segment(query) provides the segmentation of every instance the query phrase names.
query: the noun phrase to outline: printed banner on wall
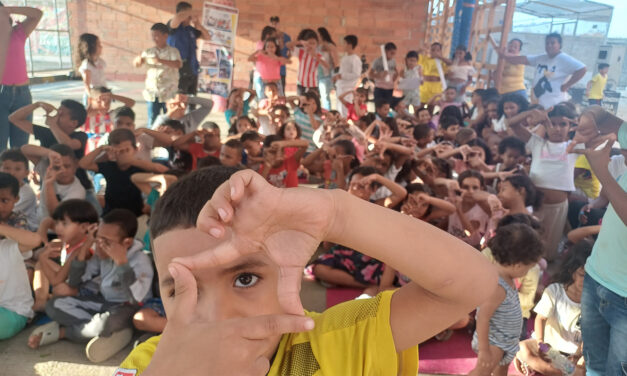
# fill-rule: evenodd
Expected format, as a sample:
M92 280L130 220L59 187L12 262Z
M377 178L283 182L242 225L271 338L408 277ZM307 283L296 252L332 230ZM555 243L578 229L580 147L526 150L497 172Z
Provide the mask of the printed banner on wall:
M199 83L198 91L214 94L226 97L231 89L233 70L234 52L236 32L238 20L238 10L233 7L209 2L205 2L203 10L203 25L208 31L211 39L203 42L200 49L200 56L199 60L200 64Z

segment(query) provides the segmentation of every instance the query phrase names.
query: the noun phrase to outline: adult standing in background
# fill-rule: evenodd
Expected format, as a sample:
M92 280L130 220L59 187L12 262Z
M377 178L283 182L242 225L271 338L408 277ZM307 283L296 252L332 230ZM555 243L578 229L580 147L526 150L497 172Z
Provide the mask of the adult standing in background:
M512 64L505 58L504 66L498 89L500 95L515 94L522 96L528 101L528 96L524 82L525 64ZM515 38L509 41L506 48L500 50L492 38L489 37L494 48L500 56L519 56L523 45L523 42L519 39Z
M291 58L291 50L287 47L287 43L291 41L291 37L280 28L280 18L277 16L272 16L270 19L271 26L275 28L276 32L276 37L279 42L281 50L281 55L286 58ZM281 82L284 92L286 91L286 66L282 65L280 69Z
M0 152L5 150L9 141L11 147L19 147L27 143L29 135L8 121L8 116L16 110L32 103L32 99L29 87L29 80L27 72L25 56L25 41L34 30L41 19L43 14L40 9L29 7L5 7L0 3L3 12L2 17L5 24L8 16L9 28L5 28L9 31L8 45L3 43L6 50L6 60L3 59L4 67L0 89ZM11 14L24 15L26 19L13 25ZM7 34L3 32L2 38L7 38ZM31 115L29 121L33 120Z
M326 67L321 64L318 67L318 84L320 92L321 102L321 107L326 110L331 110L330 97L330 93L333 88L332 77L335 67L339 61L336 45L327 29L323 27L319 27L317 30L320 37L320 41L319 50L322 56L322 59L326 61L330 66Z
M195 95L197 91L199 67L199 63L197 59L197 39L209 40L210 36L208 32L202 25L199 19L198 12L193 11L191 3L181 1L176 6L176 14L167 24L170 34L167 41L168 45L178 48L183 64L179 71L179 91L185 94L191 95Z
M547 109L568 99L566 92L586 74L586 66L581 62L561 51L562 45L562 38L560 34L556 33L550 33L545 38L545 53L537 55L518 56L506 54L500 54L506 61L512 64L522 64L531 66L535 66L535 75L533 83L533 93L539 104Z

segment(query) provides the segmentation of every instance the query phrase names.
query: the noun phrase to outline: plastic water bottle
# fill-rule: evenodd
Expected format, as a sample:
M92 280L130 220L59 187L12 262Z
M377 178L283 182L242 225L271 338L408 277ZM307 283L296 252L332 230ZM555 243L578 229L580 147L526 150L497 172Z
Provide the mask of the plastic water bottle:
M555 368L561 371L563 375L569 376L573 374L575 370L575 366L568 358L563 355L557 350L551 347L545 343L539 343L539 351L544 354L551 361L551 365Z

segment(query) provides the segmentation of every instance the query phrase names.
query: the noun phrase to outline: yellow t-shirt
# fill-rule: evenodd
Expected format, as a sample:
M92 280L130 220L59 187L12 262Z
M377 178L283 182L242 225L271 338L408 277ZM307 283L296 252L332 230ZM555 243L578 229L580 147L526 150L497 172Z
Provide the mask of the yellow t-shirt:
M587 197L593 199L598 197L600 193L601 189L601 184L600 182L594 173L585 155L580 155L577 159L575 164L575 168L579 168L584 169L588 171L587 173L581 174L575 177L574 181L575 187L581 189L585 193Z
M521 64L511 64L505 61L503 72L501 77L499 93L503 94L526 89L524 85L524 79L525 65Z
M608 76L602 76L599 72L589 80L593 83L590 88L588 99L594 99L598 100L603 98L603 92L605 88L607 82Z
M418 65L422 66L423 76L432 76L439 77L439 74L436 63L436 60L432 58L422 54L419 56ZM444 74L448 68L446 62L441 61L441 66Z
M286 334L282 337L270 370L268 375L309 375L313 376L330 375L365 375L416 376L418 371L418 345L399 354L396 352L390 325L390 304L393 291L386 291L370 299L348 301L330 308L321 314L312 312L306 312L317 324L311 332ZM161 336L156 336L141 344L131 352L121 365L116 375L139 375L147 368Z

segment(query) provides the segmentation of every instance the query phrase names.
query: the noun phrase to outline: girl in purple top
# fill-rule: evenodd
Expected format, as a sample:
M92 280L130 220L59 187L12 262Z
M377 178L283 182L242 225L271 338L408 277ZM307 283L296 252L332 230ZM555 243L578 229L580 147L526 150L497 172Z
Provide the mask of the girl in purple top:
M9 139L11 147L20 147L28 142L28 134L24 132L8 121L8 116L14 111L32 103L32 99L29 87L29 80L26 69L25 50L25 41L35 28L43 14L41 10L30 7L5 7L0 3L3 13L8 14L16 14L26 16L25 20L14 25L10 17L9 22L11 26L10 36L5 58L0 89L0 152L6 150Z

